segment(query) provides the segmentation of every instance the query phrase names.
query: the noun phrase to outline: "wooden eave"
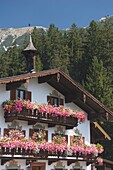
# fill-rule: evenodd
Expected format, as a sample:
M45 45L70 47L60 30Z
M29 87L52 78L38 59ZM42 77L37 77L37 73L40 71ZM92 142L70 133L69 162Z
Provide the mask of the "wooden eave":
M87 112L90 120L92 119L93 121L97 119L106 120L106 113L110 114L109 115L109 119L113 120L113 112L110 110L103 104L87 91L79 84L59 69L52 69L54 70L39 71L41 72L33 73L23 74L16 76L9 77L0 79L0 84L8 84L8 86L13 83L23 81L34 78L38 78L38 82L41 83L47 83L53 87L57 90L62 94L64 95L67 103L72 102L76 104L85 111ZM86 97L86 101L84 101L83 96L84 94Z

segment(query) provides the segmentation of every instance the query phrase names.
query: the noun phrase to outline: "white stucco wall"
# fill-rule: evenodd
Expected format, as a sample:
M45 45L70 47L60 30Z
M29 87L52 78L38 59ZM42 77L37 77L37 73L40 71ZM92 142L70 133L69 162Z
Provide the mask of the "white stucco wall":
M48 84L46 83L38 84L38 79L36 78L34 79L30 79L28 90L32 92L32 102L37 102L38 104L47 103L47 96L55 89ZM86 121L85 122L78 125L78 127L77 127L85 138L85 140L89 142L90 144L90 121L87 120L87 113L85 113L86 117ZM6 91L6 86L4 85L0 85L0 105L1 105L3 101L8 100L10 97L10 91ZM8 128L6 127L12 123L5 123L4 115L2 107L0 107L0 121L1 135L3 135L3 132L4 128ZM22 126L22 129L25 130L26 130L26 137L29 137L29 129L33 127L30 124L28 127L28 122L26 121L20 121L18 120L20 126ZM55 132L53 131L58 128L57 127L56 125L54 128L48 128L48 125L46 124L42 124L44 125L46 130L48 130L48 141L51 141L51 134ZM64 105L65 107L69 107L69 108L77 110L81 110L78 106L72 103L69 103ZM25 160L17 160L19 165L21 165L21 168L26 170L27 167L26 164ZM46 162L46 170L50 170L54 168L55 163L51 164L53 165L48 165L47 161L43 161L42 159L42 162ZM69 135L68 140L69 138L68 142L70 143L70 140L71 132L74 130L72 129L70 130L66 130L66 135L67 133ZM90 166L87 167L85 162L81 162L81 164L83 167L83 169L87 169L90 170ZM66 169L71 169L73 164L72 164L69 166L68 167L66 161L62 161L65 166ZM0 164L0 170L5 169L6 164L8 165L9 163L8 161L5 165L1 166ZM58 93L65 101L65 97L62 94L58 92ZM63 127L64 129L65 131L65 127ZM39 162L41 162L40 160Z

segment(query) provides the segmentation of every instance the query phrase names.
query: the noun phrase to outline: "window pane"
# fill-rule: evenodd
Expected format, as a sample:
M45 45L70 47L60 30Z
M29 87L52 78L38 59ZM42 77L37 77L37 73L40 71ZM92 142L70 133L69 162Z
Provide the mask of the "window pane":
M20 91L20 99L24 99L24 91Z
M51 105L58 106L58 98L52 97L51 98Z
M19 99L19 92L20 91L16 90L16 99Z

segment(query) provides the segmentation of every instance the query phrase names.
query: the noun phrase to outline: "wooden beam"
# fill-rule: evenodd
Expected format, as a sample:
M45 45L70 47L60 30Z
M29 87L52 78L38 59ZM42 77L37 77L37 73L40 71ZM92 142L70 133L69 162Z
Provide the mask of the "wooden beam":
M69 92L69 93L65 95L65 103L74 102L80 99L81 97L81 93L75 92L77 93L73 93L75 94ZM72 96L72 94L73 94L73 95Z
M38 82L39 84L47 82L54 78L54 75L47 75L49 76L38 77Z
M27 81L23 80L21 81L20 81L9 83L6 84L6 90L10 90L19 88L19 87Z

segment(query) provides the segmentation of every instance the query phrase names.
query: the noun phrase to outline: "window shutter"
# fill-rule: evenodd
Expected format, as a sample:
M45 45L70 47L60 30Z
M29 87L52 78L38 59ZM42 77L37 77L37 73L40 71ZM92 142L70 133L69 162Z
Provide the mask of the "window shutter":
M31 101L31 92L30 91L26 91L26 99Z
M22 130L22 131L24 135L25 137L26 135L26 130Z
M70 145L73 145L74 137L75 136L70 136Z
M48 132L49 131L45 130L46 134L45 139L47 143L48 140Z
M64 105L64 100L62 99L60 99L60 105Z
M29 137L32 137L34 132L34 129L29 129Z
M16 98L16 89L14 89L10 91L10 100L15 100Z
M4 128L4 136L7 135L8 135L9 131L9 129L8 128Z
M47 100L48 104L51 104L51 96L47 96Z

